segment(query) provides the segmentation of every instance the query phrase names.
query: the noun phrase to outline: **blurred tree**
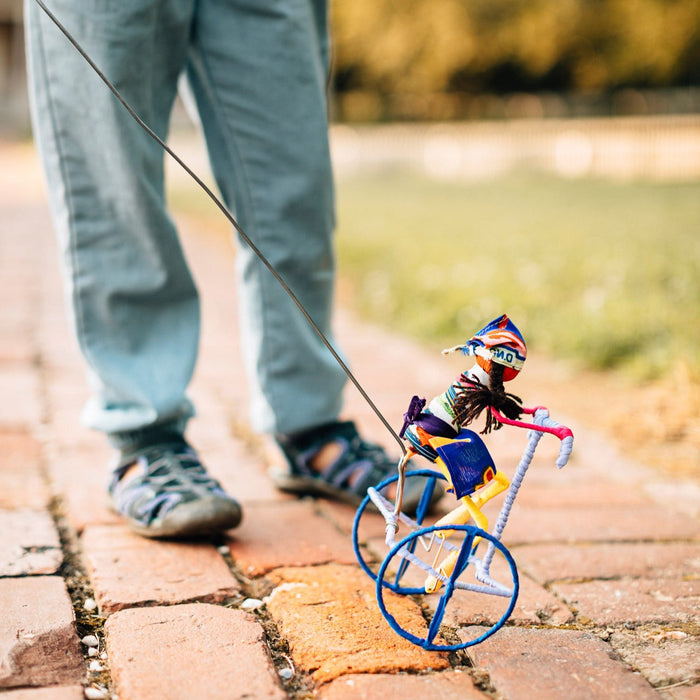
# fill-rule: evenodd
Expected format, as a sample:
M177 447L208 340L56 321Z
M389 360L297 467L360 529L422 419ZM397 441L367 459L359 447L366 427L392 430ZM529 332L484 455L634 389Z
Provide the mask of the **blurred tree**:
M351 0L333 0L333 14L335 45L335 86L340 94L353 91L373 95L379 99L393 94L426 95L438 93L491 93L533 90L589 90L606 91L624 87L662 87L700 84L700 0Z
M336 81L341 89L366 89L384 92L406 92L445 89L454 71L474 59L477 44L467 3L460 0L354 0L354 2L334 2L334 28Z
M622 86L663 86L696 83L700 80L700 3L696 0L597 0L583 3L581 34L574 53L573 87L607 89Z

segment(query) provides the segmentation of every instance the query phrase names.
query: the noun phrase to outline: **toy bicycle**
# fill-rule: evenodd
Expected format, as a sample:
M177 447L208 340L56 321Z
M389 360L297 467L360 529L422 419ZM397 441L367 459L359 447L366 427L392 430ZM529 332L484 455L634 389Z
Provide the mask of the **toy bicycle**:
M478 644L499 630L511 615L517 601L519 584L516 562L501 540L514 502L542 435L549 432L562 440L555 466L562 468L567 463L573 446L573 432L550 418L546 407L522 408L519 398L503 391L503 383L517 375L526 357L526 345L514 324L505 315L487 325L466 344L449 350L476 356L476 364L429 404L414 396L407 412L400 436L409 444L395 474L369 490L356 514L353 529L353 543L360 566L375 581L378 607L395 633L428 650L452 651ZM528 440L511 481L498 469L480 435L465 426L486 411L485 434L504 425L528 429ZM361 528L372 503L385 520L385 543L389 550L375 573L360 549ZM385 590L403 595L420 596L425 621L408 621L390 609ZM429 526L424 523L439 491L437 482L446 482L447 490L459 500L459 506ZM504 491L506 496L490 532L483 506ZM430 460L436 468L406 471L407 464L417 453ZM444 621L467 618L473 626L460 629L459 638L442 626ZM402 511L405 494L410 491L416 509L411 516ZM406 527L409 533L398 538L399 527ZM387 492L395 487L393 503ZM523 413L533 418L529 422L521 419Z

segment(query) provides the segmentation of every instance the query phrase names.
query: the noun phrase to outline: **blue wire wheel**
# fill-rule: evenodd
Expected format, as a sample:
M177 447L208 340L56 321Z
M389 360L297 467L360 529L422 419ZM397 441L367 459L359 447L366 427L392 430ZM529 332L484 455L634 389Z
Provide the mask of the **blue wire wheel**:
M489 533L470 525L447 525L421 528L400 540L388 553L375 577L378 606L391 628L402 637L427 650L454 651L480 643L498 631L512 614L519 593L519 580L515 561L506 547ZM384 582L389 570L400 569L407 559L410 565L408 577L417 591L422 594L426 621L416 624L415 629L404 629L389 611L385 599L385 590L393 588ZM461 642L451 644L440 639L440 631L449 604L451 608L450 624L460 629ZM417 582L421 577L424 581L420 587ZM431 590L425 590L429 582ZM397 592L404 593L407 587Z
M375 507L368 494L361 503L356 512L353 524L352 535L353 549L358 562L367 575L376 583L377 573L371 567L362 551L361 543L361 533L363 518L371 516L377 519L381 517L376 511ZM443 475L430 469L406 471L406 486L410 479L418 477L425 478L425 485L415 513L411 519L415 528L421 528L429 511L437 480L445 480ZM393 572L391 577L383 581L383 585L393 591L404 595L424 593L424 589L420 586L402 585L402 581L408 567L408 563L400 562L397 571ZM375 487L380 493L398 481L398 473L383 480ZM417 540L408 546L414 547L418 544ZM393 512L393 502L390 507Z

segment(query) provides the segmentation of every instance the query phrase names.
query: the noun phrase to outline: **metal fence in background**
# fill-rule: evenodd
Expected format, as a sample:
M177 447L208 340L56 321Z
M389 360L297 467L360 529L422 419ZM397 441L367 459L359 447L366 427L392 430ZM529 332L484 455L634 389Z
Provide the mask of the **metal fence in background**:
M533 119L435 124L363 126L336 125L331 129L333 158L338 175L392 169L406 169L420 172L434 178L455 179L487 179L518 171L538 171L569 178L598 177L617 179L681 180L686 181L700 179L700 114L690 115L572 119Z

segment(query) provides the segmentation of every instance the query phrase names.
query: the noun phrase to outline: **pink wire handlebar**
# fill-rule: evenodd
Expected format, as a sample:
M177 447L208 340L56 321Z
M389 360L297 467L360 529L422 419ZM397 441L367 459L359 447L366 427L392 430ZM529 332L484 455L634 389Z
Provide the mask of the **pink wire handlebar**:
M490 407L490 411L499 422L509 425L522 428L536 430L542 432L550 433L562 440L568 437L573 437L572 431L567 427L563 425L558 425L555 427L543 426L532 423L509 419L497 411L494 407ZM536 411L542 409L547 410L542 406L538 406L533 408L523 408L523 413L534 415Z

